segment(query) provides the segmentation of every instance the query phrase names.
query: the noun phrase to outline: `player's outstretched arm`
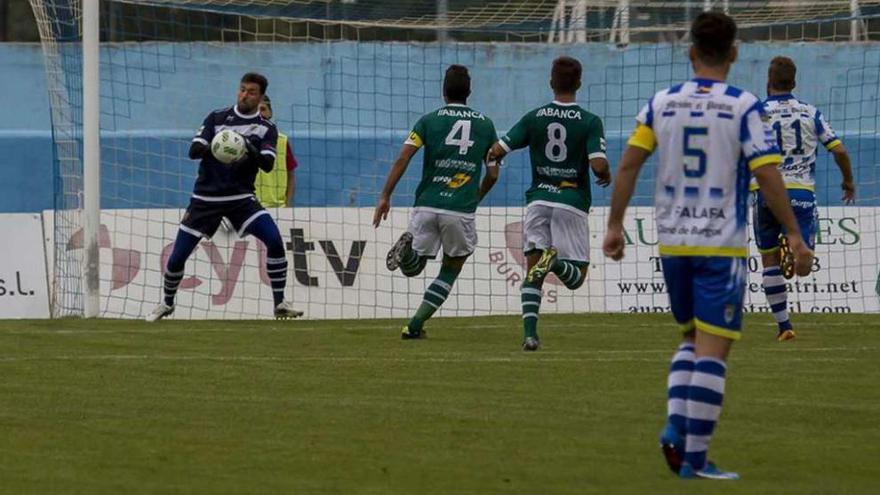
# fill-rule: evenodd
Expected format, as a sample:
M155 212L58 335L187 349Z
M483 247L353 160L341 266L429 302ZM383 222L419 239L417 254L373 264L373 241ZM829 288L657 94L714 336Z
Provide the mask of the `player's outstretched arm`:
M642 166L649 157L651 152L642 147L629 145L625 150L617 171L617 175L614 181L614 188L612 193L611 204L606 234L603 244L603 251L605 255L617 261L623 258L624 250L623 222L625 211L630 201L635 188L637 178Z
M758 183L762 195L773 215L785 228L789 246L795 256L795 271L800 276L809 275L812 265L812 252L803 241L797 220L792 209L785 185L777 166L778 162L762 166L752 171Z
M381 221L387 219L388 212L390 211L390 198L397 184L405 172L411 159L415 155L419 148L410 144L404 144L388 175L387 179L374 212L373 223L373 227L378 227Z
M592 158L589 162L590 167L596 177L596 184L602 187L607 187L612 181L609 164L606 158Z
M487 163L496 162L500 162L501 160L508 152L500 143L502 143L499 141L493 144L488 153L486 159L485 159Z
M843 199L846 204L852 204L855 200L856 195L853 175L852 170L851 161L847 150L843 144L841 143L830 150L836 163L840 170L843 178L841 185L843 192Z
M487 162L486 165L487 172L480 184L479 193L479 200L481 201L489 192L498 180L500 173L500 162Z
M198 160L202 159L209 150L208 146L200 142L193 141L188 152L188 155L191 160Z
M188 152L188 155L191 160L200 160L206 156L210 151L210 144L215 134L215 129L213 121L213 112L205 118L202 125L196 132Z
M271 154L261 152L258 145L254 144L249 138L245 138L244 141L247 149L247 153L242 161L252 164L267 173L271 172L274 168L275 160L274 152Z

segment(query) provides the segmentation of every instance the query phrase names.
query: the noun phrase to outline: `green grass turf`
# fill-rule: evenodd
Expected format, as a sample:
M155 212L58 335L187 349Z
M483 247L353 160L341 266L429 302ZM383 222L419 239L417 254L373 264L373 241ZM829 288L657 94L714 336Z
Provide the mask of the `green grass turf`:
M740 470L744 480L733 483L676 480L667 470L657 447L657 435L664 421L666 369L678 338L669 315L571 315L542 317L543 350L528 355L520 351L520 320L516 317L437 319L429 323L430 340L400 342L400 321L196 322L167 321L152 325L130 321L2 321L0 327L0 491L6 493L140 493L549 494L620 493L843 494L880 493L880 319L875 315L814 317L795 315L800 337L792 343L776 344L769 315L749 317L746 335L732 353L725 408L710 455L724 468Z

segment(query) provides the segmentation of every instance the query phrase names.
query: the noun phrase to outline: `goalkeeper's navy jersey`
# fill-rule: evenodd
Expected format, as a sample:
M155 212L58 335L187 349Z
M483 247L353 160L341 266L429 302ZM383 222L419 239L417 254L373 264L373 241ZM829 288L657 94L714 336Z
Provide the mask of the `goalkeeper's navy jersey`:
M198 174L193 193L194 198L210 201L238 200L254 195L254 182L258 170L252 159L231 165L224 165L215 158L209 149L201 160ZM249 115L243 115L236 106L214 111L208 115L192 140L209 147L215 134L227 129L237 133L248 139L261 154L275 157L276 153L275 148L278 137L276 126L271 121L260 116L258 111Z

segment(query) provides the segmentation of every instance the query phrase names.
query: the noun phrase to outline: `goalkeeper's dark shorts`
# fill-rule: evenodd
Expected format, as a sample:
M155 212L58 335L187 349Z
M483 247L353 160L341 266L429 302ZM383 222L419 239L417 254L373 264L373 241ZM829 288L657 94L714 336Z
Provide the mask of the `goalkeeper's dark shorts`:
M214 201L193 197L181 221L180 229L193 235L208 238L212 237L216 232L225 216L227 218L240 237L245 237L248 226L260 215L269 214L253 196L229 200Z

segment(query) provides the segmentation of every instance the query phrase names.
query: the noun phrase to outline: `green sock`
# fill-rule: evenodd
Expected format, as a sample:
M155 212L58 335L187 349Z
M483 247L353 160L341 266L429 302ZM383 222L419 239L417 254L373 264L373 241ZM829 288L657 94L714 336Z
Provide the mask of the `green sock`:
M430 284L425 293L422 302L414 315L408 325L409 329L415 331L421 331L425 321L427 321L445 301L448 297L454 283L460 273L461 269L452 268L442 264L437 278Z
M553 267L552 271L568 289L574 290L580 287L583 283L585 279L581 273L580 267L577 263L566 260L557 259Z
M411 249L404 254L401 260L400 266L400 270L406 277L412 277L420 274L426 265L427 259L419 256L416 252Z
M521 291L521 297L524 331L524 336L537 338L537 328L538 316L542 297L540 288L533 284L524 281Z

